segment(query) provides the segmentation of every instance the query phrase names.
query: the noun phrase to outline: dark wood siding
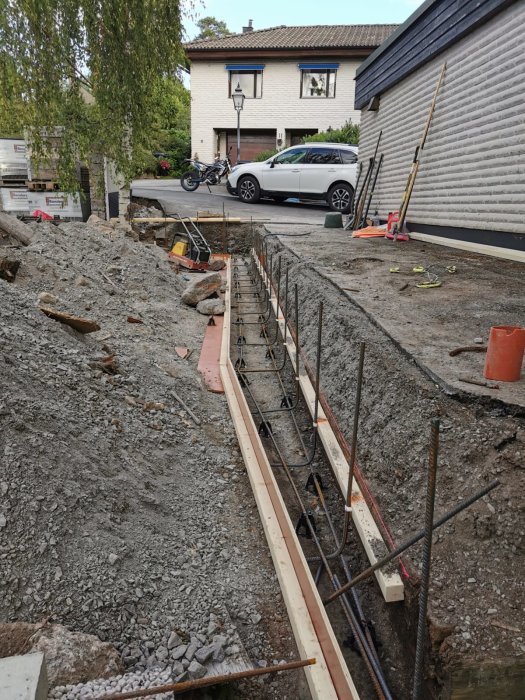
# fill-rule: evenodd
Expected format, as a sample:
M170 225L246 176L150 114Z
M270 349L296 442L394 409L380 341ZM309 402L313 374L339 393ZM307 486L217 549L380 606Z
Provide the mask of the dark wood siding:
M404 25L381 47L357 70L355 108L363 109L374 95L379 95L389 88L426 63L497 13L515 2L523 3L525 0L435 0L422 12L416 13L414 21L409 21Z

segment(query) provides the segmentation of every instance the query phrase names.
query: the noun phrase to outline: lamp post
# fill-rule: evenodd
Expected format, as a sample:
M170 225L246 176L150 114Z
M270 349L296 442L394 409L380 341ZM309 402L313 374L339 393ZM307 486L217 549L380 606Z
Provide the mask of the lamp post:
M237 163L239 163L240 151L240 112L242 111L245 98L239 83L234 91L233 90L232 97L234 107L237 113Z

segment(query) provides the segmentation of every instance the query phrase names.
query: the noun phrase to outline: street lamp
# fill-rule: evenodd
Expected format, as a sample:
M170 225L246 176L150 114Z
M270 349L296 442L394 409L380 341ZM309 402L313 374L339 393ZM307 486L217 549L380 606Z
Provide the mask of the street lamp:
M240 151L240 113L243 108L245 97L240 86L239 82L236 88L233 92L232 97L234 107L237 113L237 163L239 163Z

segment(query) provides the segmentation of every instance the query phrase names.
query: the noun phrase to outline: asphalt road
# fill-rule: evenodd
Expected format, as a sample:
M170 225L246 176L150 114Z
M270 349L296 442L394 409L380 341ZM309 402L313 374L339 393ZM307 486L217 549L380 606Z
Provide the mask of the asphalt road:
M210 186L211 194L206 186L200 186L195 192L187 192L181 188L178 180L167 180L141 179L132 182L131 191L133 196L157 199L169 215L177 213L184 216L194 216L197 211L209 211L222 215L223 207L227 216L258 220L267 220L275 222L286 222L323 224L326 213L330 211L327 205L323 203L302 203L292 200L280 203L263 200L257 204L249 205L228 194L224 185Z

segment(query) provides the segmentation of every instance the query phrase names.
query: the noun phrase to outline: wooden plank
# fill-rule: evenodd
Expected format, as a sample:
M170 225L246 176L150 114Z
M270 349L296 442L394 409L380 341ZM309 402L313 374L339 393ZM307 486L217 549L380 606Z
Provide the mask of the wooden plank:
M220 368L221 346L223 333L224 317L220 316L213 316L214 325L207 325L204 337L197 369L203 377L204 384L210 392L217 393L224 393L224 389L222 381Z
M228 264L228 284L225 301L226 309L221 352L221 374L230 410L254 495L283 595L301 659L316 658L317 664L304 670L313 700L358 700L358 695L325 611L280 493L229 356L230 346L229 330L230 326L230 267Z
M98 323L81 317L77 317L65 312L58 311L49 307L41 306L40 310L49 317L73 328L80 333L85 334L100 330L100 327Z
M352 518L371 565L374 564L389 551L355 478L352 487ZM342 495L346 499L349 469L349 464L339 444L323 408L319 404L318 411L318 434L331 465ZM396 572L386 572L378 569L375 575L383 596L386 602L396 602L404 599L404 587L400 575ZM315 397L315 390L305 370L299 372L299 383L307 406L312 416L314 415ZM288 331L285 347L292 365L295 371L296 346ZM280 332L284 338L285 323L282 310L277 307L277 301L272 296L271 301L272 307L278 319ZM268 286L267 277L256 258L254 259Z
M457 239L453 239L416 232L410 232L410 238L416 240L433 243L439 245L467 251L518 262L525 263L525 251L523 251L495 246L480 244L464 241Z

